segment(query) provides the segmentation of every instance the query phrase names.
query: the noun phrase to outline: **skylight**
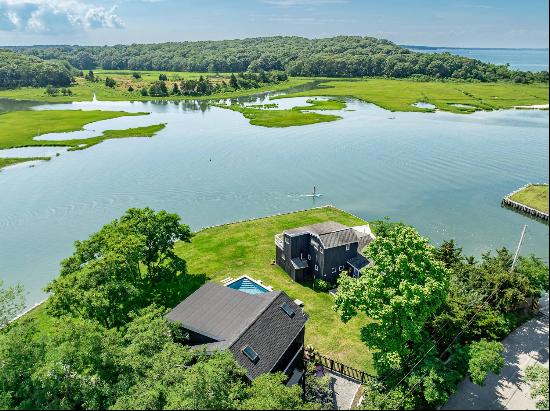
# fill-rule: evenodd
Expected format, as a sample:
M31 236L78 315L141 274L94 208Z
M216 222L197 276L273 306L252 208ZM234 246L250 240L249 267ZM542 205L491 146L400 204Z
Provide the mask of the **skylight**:
M258 362L259 358L258 354L249 346L245 346L242 350L242 352L246 357L250 359L250 361L254 363L255 364Z
M285 302L281 306L282 310L291 318L292 318L295 316L295 312L289 304Z

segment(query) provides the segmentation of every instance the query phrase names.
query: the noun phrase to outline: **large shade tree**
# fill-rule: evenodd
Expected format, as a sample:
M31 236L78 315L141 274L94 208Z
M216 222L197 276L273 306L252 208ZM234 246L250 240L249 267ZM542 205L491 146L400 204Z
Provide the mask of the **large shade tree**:
M404 358L411 353L415 345L422 342L424 324L444 300L449 285L449 274L443 265L435 256L434 248L410 226L396 225L387 230L367 247L366 252L374 260L374 265L367 267L358 279L343 275L339 279L335 305L343 320L347 321L362 311L373 321L363 327L361 332L363 341L372 349L376 351L374 355L375 365L380 372L401 367Z
M181 301L195 287L194 283L201 278L187 275L186 262L174 253L174 242L179 241L190 241L192 234L188 226L180 223L180 216L163 211L156 212L149 208L128 210L122 217L105 226L86 241L76 241L74 254L62 262L60 276L46 287L46 291L52 293L48 303L49 312L56 316L68 314L96 320L107 327L120 326L127 322L130 313L153 303L163 306L171 307Z

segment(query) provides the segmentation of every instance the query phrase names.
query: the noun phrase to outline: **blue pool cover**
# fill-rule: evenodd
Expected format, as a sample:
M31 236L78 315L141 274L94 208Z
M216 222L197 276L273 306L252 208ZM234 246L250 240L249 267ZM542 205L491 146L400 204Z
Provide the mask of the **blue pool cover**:
M227 285L229 287L233 289L238 290L250 294L262 294L270 291L253 281L246 277L242 278L237 280Z

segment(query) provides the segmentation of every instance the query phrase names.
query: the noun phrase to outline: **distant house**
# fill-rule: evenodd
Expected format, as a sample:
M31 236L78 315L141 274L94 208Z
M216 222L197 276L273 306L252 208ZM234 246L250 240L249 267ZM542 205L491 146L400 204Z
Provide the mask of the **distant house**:
M247 371L247 377L251 380L265 373L283 371L289 378L287 385L303 382L303 359L305 324L309 317L282 291L275 292L269 291L254 294L209 282L204 285L167 314L167 318L182 325L189 335L190 345L209 353L221 350L229 350Z
M375 238L368 225L349 227L333 221L321 223L287 230L275 236L276 254L276 263L286 271L295 282L307 281L317 279L323 279L334 284L342 271L349 271L355 276L359 275L361 269L367 266L371 262L360 252Z

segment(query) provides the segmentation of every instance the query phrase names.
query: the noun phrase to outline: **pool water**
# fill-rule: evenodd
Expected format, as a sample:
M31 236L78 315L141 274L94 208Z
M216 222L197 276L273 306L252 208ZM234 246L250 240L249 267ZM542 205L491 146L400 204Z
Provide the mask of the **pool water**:
M233 289L250 294L256 295L265 293L270 291L269 290L247 277L242 278L238 279L231 283L227 284L227 286Z

